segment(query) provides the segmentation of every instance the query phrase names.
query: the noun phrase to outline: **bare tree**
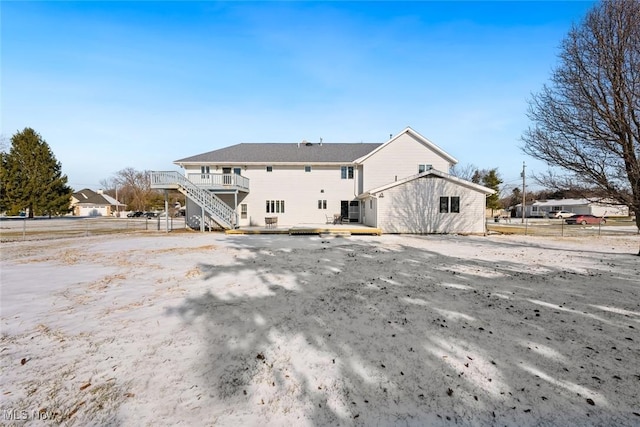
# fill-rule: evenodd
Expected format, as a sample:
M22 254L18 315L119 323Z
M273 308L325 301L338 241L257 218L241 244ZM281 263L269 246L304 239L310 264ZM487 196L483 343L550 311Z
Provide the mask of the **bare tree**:
M534 124L523 134L524 152L547 163L553 170L536 178L547 188L577 192L597 189L597 195L628 206L636 213L636 225L640 228L640 93L640 0L613 0L596 4L588 13L581 24L572 28L561 47L560 64L552 73L550 85L545 85L529 102L528 116Z
M478 174L478 169L475 165L471 164L462 165L457 163L456 165L452 166L450 170L450 175L451 175L464 180L471 181L477 172Z
M101 184L106 185L113 186L114 192L117 185L118 189L118 197L122 202L127 204L128 209L143 211L147 208L154 193L150 186L149 171L138 171L133 168L129 167L118 171L114 177L109 180L102 181Z

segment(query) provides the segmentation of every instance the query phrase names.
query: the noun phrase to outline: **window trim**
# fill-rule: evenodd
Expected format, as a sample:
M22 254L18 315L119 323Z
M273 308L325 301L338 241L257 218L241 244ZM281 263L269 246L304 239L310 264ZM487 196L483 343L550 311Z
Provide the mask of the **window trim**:
M355 176L354 170L354 166L341 166L341 179L354 179L354 174Z
M266 213L285 213L285 201L283 200L266 200L266 210L265 208Z
M440 196L439 201L439 213L460 213L460 196Z

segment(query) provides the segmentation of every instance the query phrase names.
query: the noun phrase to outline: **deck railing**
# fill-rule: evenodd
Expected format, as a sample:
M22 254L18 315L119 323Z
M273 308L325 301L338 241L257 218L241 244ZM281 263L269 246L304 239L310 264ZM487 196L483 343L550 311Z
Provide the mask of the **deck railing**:
M236 189L249 192L249 179L241 175L233 173L191 173L186 176L191 182L200 187L211 189Z
M170 171L155 171L151 173L151 188L176 188L204 209L218 224L224 228L234 228L237 223L237 214L234 210L212 193L196 185L178 172Z

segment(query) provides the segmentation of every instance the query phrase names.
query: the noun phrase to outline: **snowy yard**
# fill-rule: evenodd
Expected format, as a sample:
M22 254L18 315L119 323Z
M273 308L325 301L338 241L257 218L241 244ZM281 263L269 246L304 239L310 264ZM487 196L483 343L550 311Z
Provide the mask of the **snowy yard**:
M637 236L617 237L561 238L522 236L398 236L330 238L303 236L231 236L182 232L168 234L116 235L1 244L1 262L0 423L42 425L45 418L77 425L367 425L585 425L640 426L640 266Z

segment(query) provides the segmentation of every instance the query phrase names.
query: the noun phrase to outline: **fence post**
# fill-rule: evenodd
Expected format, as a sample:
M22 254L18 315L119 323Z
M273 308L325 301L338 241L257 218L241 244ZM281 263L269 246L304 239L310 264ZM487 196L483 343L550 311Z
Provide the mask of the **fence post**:
M26 239L26 216L23 220L23 241L27 240Z

